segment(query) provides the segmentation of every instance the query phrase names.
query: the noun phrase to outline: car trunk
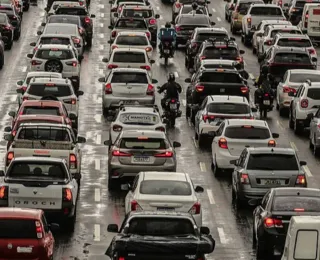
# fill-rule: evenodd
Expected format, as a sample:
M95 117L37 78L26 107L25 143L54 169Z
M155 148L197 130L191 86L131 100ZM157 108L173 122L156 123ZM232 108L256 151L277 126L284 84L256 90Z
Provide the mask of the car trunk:
M209 124L213 126L218 126L226 119L253 119L250 114L226 114L210 113L211 112L207 113L208 119L207 119Z
M147 165L152 165L156 166L163 165L166 163L167 159L166 157L156 157L153 155L157 154L164 153L168 150L164 150L158 149L160 150L148 149L140 149L136 148L138 149L121 149L121 152L124 152L131 155L129 156L118 157L121 164L128 165L136 165L134 166L142 165L149 166Z
M285 18L284 17L279 15L280 16L276 15L251 15L251 27L252 25L257 26L261 21L266 20L285 20Z
M137 96L141 97L142 96L146 96L147 88L147 84L143 83L127 83L129 84L123 83L111 83L112 89L112 94L116 97L133 98L131 97Z
M232 156L240 156L240 155L245 148L246 147L268 147L268 139L264 140L258 139L253 140L247 139L239 139L227 138L228 148L229 151Z
M299 174L299 170L293 171L289 170L287 171L260 170L257 169L253 170L246 170L249 176L251 187L256 188L266 188L287 187L294 187L296 182L297 176Z

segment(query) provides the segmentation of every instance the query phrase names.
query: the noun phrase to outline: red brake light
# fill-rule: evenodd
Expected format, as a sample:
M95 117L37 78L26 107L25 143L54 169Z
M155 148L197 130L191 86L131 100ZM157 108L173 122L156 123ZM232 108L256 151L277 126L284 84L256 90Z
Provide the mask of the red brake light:
M272 40L267 40L266 43L268 45L272 45Z
M122 130L122 126L118 125L114 125L113 127L113 131L117 132L121 132Z
M114 46L113 44L112 49L114 49L118 48L115 44Z
M280 2L279 0L278 5L282 7L282 3L283 4L281 0Z
M301 104L300 102L301 108L307 108L308 106L308 99L305 99L301 100Z
M77 103L77 99L73 98L69 99L63 100L64 103L71 104L75 105Z
M175 4L176 8L180 8L181 6L181 4L179 3L177 3Z
M148 47L144 50L146 50L146 52L148 52L152 51L152 48Z
M240 179L242 184L250 184L250 182L248 174L244 173L243 174L242 172L241 177Z
M116 37L117 33L116 31L112 31L111 35L112 37Z
M295 208L294 211L297 212L303 212L306 211L302 208Z
M32 64L33 66L42 64L42 62L40 61L32 60L31 62L31 66Z
M37 238L40 239L43 237L43 231L41 223L39 221L35 221L36 228Z
M149 22L150 25L155 25L157 21L155 20L157 19L150 19Z
M112 153L113 156L122 157L129 157L132 155L129 153L121 152L118 150L113 150Z
M24 93L27 89L27 88L28 87L24 86L20 88L23 90Z
M196 87L196 91L199 92L203 92L204 90L204 86L198 85Z
M223 149L228 149L227 140L224 138L220 138L218 142L219 147Z
M283 228L282 220L270 218L265 218L264 223L265 227L268 228L275 228L273 227L279 228Z
M163 127L158 127L154 130L158 131L165 132L165 128Z
M302 185L306 184L306 180L305 175L298 175L297 177L296 184L301 185L302 183Z
M70 154L69 159L70 169L76 169L77 167L77 158L75 154Z
M16 131L14 131L16 130L12 131L12 135L15 136L16 135Z
M265 93L264 96L267 97L270 95L267 93Z
M202 56L201 55L200 60L202 60L206 59L206 56Z
M79 2L79 5L82 6L85 4L83 2Z
M142 210L142 209L136 200L132 200L134 201L131 201L131 211L138 211Z
M251 26L251 23L252 19L251 18L247 18L248 27L249 26Z
M276 144L275 140L271 140L268 142L268 146L271 147L275 147L276 145Z
M66 65L73 66L73 67L77 67L78 65L78 63L74 61L70 61L72 62L66 62Z
M148 84L147 90L146 94L152 96L154 95L154 86L150 84Z
M204 115L202 116L204 123L205 121L205 124L208 119L213 120L215 119L215 116L211 115Z
M315 49L309 49L308 52L309 50L309 54L316 54L316 53Z
M178 26L176 26L175 29L177 31L181 31L181 28Z
M105 94L112 94L112 88L110 83L109 83L105 85Z
M169 157L167 158L172 157L173 157L173 152L169 151L166 152L153 155L155 156L153 157Z
M6 186L2 186L0 189L0 199L5 199L7 196L7 187Z
M90 17L85 17L84 21L86 22L84 23L88 23L87 24L91 22L91 21Z
M151 35L150 32L146 32L147 37L150 38Z
M108 69L111 69L118 68L118 65L110 64L108 65Z
M72 201L72 193L71 189L67 188L64 188L63 191L63 200L66 201Z
M200 214L201 209L201 205L200 202L196 202L189 211L189 213L193 215L196 214Z
M72 39L75 45L76 44L80 44L80 42L81 42L79 38L75 37L72 37Z
M249 89L248 87L244 86L242 87L241 88L241 92L244 94L248 93Z
M241 63L243 63L243 57L241 56L240 56L235 59Z
M6 165L8 166L14 157L14 152L8 152L7 154Z
M196 43L192 43L191 47L193 48L197 48L198 44Z
M139 68L147 70L148 71L152 70L151 69L151 67L147 65L143 66L142 66Z
M124 259L126 258L122 257L117 258L120 260L126 260Z
M283 89L283 93L287 93L291 92L296 93L296 89L288 87L289 86L284 86Z

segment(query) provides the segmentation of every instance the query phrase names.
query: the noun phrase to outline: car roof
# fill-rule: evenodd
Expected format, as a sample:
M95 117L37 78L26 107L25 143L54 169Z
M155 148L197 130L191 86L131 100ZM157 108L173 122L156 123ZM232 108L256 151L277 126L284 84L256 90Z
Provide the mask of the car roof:
M282 33L278 33L278 37L289 38L299 38L308 39L310 40L309 36L305 34L298 34Z
M62 5L58 6L58 7L55 11L59 8L67 9L68 8L77 8L86 9L86 7L82 5L80 5L74 4L76 5L71 4L69 5ZM71 2L74 3L78 3L76 2Z
M238 3L256 3L254 2L260 3L264 3L263 0L238 0Z
M40 44L38 48L38 50L41 49L57 49L61 50L59 49L66 50L72 50L71 45L55 44Z
M134 34L136 36L142 36L147 37L146 33L144 32L138 32L132 31L134 32L130 31L122 31L118 33L117 36L118 37L120 35L132 35Z
M181 212L167 211L132 211L129 213L129 217L135 216L148 217L152 216L157 217L169 217L167 218L174 217L186 217L194 219L190 213Z
M50 76L50 75L58 77L61 77L62 79L62 75L61 73L53 72L37 71L33 71L35 72L28 72L26 77L29 78L29 77L42 76L47 76L47 74L49 78Z
M20 128L24 127L26 128L31 127L50 128L61 128L65 129L66 128L71 129L71 127L70 125L62 124L46 123L48 122L38 123L31 122L27 122L25 123L21 123L19 127Z
M45 162L63 162L66 160L61 158L47 157L39 157L27 156L25 157L14 157L12 160L12 162L38 162L36 161ZM64 127L66 126L64 125L63 125Z
M280 29L284 28L295 29L300 30L297 26L284 24L271 24L267 26L270 27L273 29Z
M272 7L281 8L279 6L275 4L270 4L258 3L254 3L250 6L254 7L252 6L257 7Z
M141 10L139 9L144 10L153 10L152 6L142 5L134 6L136 5L131 4L133 2L129 2L130 4L131 5L128 5L124 6L124 9L134 9ZM140 4L142 2L136 2Z
M5 13L0 12L0 16L4 16L8 17L9 16Z
M205 28L200 27L196 27L195 30L196 33L207 32L213 32L217 33L219 32L228 34L228 31L223 27L203 27Z
M132 21L133 20L144 21L145 23L145 19L144 18L136 17L119 17L117 21L122 20L128 20Z
M288 73L293 74L302 74L307 73L309 74L320 75L320 71L319 70L315 70L301 69L295 69L291 70L288 70Z
M48 21L49 20L53 17L69 17L74 18L80 20L81 19L80 16L76 15L64 14L54 14L48 17Z
M55 84L69 85L68 86L72 83L71 82L69 79L59 78L52 78L48 77L46 78L42 77L44 78L37 78L31 79L30 83L28 84L32 85L34 83L40 83L51 84L49 83Z
M53 5L70 5L74 4L75 6L79 5L80 6L79 2L67 1L55 1L54 0Z
M31 106L32 106L37 107L35 106L44 107L59 107L59 109L63 105L61 101L51 100L25 100L27 101L22 101L24 102L20 105L24 107Z
M143 172L143 180L157 180L176 181L186 181L188 182L187 174L186 173L176 172L163 172L151 171L149 172Z
M48 27L74 27L78 28L78 25L74 24L66 23L49 23L45 26L44 30Z
M215 64L220 65L218 64L225 65L235 65L236 61L232 60L228 60L216 59L203 59L205 60L201 60L201 64L205 65L208 64Z
M298 196L298 193L303 196L307 196L320 197L320 189L310 188L289 187L288 187L284 187L280 188L273 188L274 194L276 196Z
M202 67L203 69L202 68L201 72L214 73L219 72L220 74L222 69L224 71L222 72L228 73L232 73L240 75L239 71L234 68L208 68Z
M116 68L112 70L113 74L115 72L136 72L147 74L147 71L143 69L135 68Z
M121 109L120 108L119 113L131 113L129 112L136 113L151 113L157 115L159 115L159 112L156 111L155 108L151 107L135 106L125 106L125 109Z
M200 16L208 18L209 21L209 17L205 14L181 14L178 16L183 17L189 17Z
M153 130L124 130L122 133L121 137L124 138L133 138L142 137L155 138L166 139L165 136L164 132Z
M0 219L23 219L38 220L40 219L42 214L42 210L38 209L21 208L13 207L3 207L5 208L0 208Z
M146 50L145 49L141 49L128 47L129 48L117 48L112 51L113 53L120 52L133 52L146 53Z
M240 119L226 119L228 126L236 126L249 125L263 127L268 127L267 123L263 120L258 120Z
M293 155L295 154L295 150L291 148L272 147L250 147L246 149L252 154L258 154L262 153L267 154L284 154Z
M39 114L35 114L33 115L18 115L16 122L18 122L30 120L38 120L60 122L65 122L63 116L49 115Z
M289 47L277 46L273 46L274 50L278 53L288 53L286 52L301 53L299 54L305 53L309 54L308 50L304 48L298 47Z
M63 38L67 38L71 39L71 35L63 34L57 34L47 33L49 34L44 34L40 35L39 39L40 38L48 37ZM47 45L46 43L45 45Z
M221 102L232 103L238 103L245 104L249 105L249 103L245 97L238 96L220 95L211 95L207 97L210 97L209 103Z

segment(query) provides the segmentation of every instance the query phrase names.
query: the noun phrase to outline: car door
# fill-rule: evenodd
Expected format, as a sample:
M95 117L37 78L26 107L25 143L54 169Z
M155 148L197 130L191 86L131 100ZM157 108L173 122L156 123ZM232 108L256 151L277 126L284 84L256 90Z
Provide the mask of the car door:
M314 136L314 133L317 131L319 119L320 119L320 109L318 109L318 110L315 114L313 118L311 119L310 126L310 139L311 141Z
M239 190L237 189L240 179L239 171L242 169L243 169L245 161L247 155L247 151L248 150L244 149L236 163L233 173L233 187L235 191Z
M134 199L137 186L139 181L139 176L142 174L138 174L135 178L133 182L133 186L132 184L131 190L129 190L125 198L125 212L126 214L130 212L131 210L131 201Z
M199 126L201 119L202 116L207 104L208 97L206 97L203 101L195 117L195 125L197 129L197 133L199 133Z
M254 214L254 224L253 222L255 232L257 239L259 236L259 228L262 224L263 226L263 221L267 204L271 195L271 191L269 190L263 198L260 205L258 205L254 211L253 216Z

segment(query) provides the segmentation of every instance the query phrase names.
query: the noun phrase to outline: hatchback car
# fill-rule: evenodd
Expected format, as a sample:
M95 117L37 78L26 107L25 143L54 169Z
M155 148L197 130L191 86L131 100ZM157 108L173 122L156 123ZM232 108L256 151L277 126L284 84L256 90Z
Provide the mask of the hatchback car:
M0 13L0 28L1 34L3 38L2 39L5 45L5 48L9 50L11 49L13 44L14 38L14 27L12 26L8 17L7 14L3 13Z
M111 140L105 141L104 144L109 146L108 167L108 185L109 189L115 188L122 180L135 177L140 171L176 171L177 164L176 155L174 148L182 146L177 142L171 143L164 132L152 130L128 130L121 133L114 144L111 144Z
M13 29L13 34L14 32L13 38L14 40L18 40L20 37L21 33L21 29L22 19L20 15L16 12L16 8L11 4L1 4L0 13L8 14L7 15L7 16L9 19L9 23L12 25Z

